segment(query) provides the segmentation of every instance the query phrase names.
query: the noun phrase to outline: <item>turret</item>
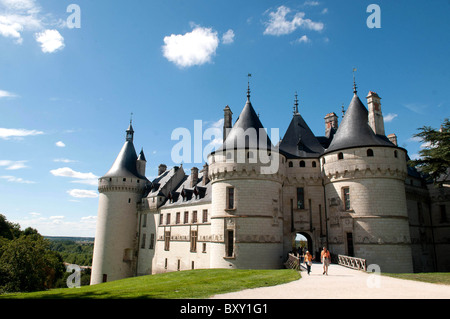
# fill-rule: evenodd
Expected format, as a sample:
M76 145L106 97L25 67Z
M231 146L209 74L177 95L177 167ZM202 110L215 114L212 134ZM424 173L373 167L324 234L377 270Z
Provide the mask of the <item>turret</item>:
M278 169L280 158L278 151L274 148L250 101L250 95L248 90L247 101L238 119L228 134L222 146L208 156L209 166L207 170L214 198L211 209L211 243L210 268L271 269L281 267L284 257L282 253L283 239L280 202L281 192L281 177ZM276 164L276 170L264 173L264 169L272 164Z
M91 280L91 284L95 284L129 277L134 275L136 260L137 205L141 200L145 186L149 182L145 176L145 158L142 151L139 161L133 143L133 137L134 131L131 124L126 132L126 140L119 154L108 172L99 179L99 199L98 214L94 248Z
M324 177L327 211L330 224L328 237L330 250L336 254L348 255L366 259L368 264L378 264L383 272L413 272L411 246L404 183L407 174L406 165L406 151L390 142L388 138L379 130L377 135L368 123L368 111L359 98L355 86L353 97L342 121L330 145L325 151L321 159L321 166ZM332 227L332 225L343 225L340 227Z

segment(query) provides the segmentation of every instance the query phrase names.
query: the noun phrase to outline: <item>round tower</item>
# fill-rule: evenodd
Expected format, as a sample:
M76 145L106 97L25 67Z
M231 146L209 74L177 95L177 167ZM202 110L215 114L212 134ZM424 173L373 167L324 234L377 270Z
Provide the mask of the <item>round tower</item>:
M126 132L126 141L111 168L104 176L99 179L99 201L91 279L91 285L133 276L135 271L137 232L137 204L141 201L144 189L148 181L144 175L145 171L145 158L142 151L139 161L133 143L134 132L131 123Z
M346 112L343 120L330 145L321 158L321 167L323 172L328 213L328 238L329 248L332 253L352 256L366 259L368 264L378 264L382 272L413 272L411 247L404 181L407 174L406 161L406 151L390 142L384 135L374 133L368 123L368 111L357 96L355 87L353 98Z
M281 193L282 179L279 171L281 156L274 148L250 102L249 95L245 106L234 126L229 132L222 146L208 157L209 166L208 173L212 186L211 229L211 237L210 268L265 269L281 268L283 260L283 240L281 204Z

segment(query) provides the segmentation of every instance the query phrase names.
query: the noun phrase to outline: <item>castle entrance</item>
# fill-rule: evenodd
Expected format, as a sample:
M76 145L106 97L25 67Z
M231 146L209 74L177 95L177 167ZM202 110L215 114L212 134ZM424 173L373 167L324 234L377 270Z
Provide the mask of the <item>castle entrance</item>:
M304 253L306 248L311 254L314 254L313 246L313 242L311 237L308 233L304 232L298 232L296 233L295 234L295 248L299 249L298 248L300 247L304 248L303 251Z

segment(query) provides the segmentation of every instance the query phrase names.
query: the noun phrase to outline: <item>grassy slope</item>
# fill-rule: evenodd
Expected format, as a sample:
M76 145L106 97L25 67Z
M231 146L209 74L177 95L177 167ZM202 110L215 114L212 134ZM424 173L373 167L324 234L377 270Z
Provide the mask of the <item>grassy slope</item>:
M438 284L450 285L450 273L408 273L404 274L382 274L384 275L402 279L412 280Z
M301 277L299 272L287 269L279 270L239 270L211 269L209 270L197 270L176 272L147 276L135 277L92 286L87 286L72 289L66 288L41 292L25 293L1 295L0 298L28 298L51 299L71 299L94 298L152 298L165 299L188 298L207 298L213 295L251 288L262 287L277 285L299 279Z

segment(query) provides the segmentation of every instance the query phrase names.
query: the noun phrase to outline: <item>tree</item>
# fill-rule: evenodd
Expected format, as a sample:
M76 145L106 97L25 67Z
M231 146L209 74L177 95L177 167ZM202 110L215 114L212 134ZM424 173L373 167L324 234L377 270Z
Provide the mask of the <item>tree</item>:
M439 130L434 129L428 126L417 129L421 131L413 136L421 138L424 143L425 147L419 151L420 158L415 160L411 160L409 164L416 167L422 172L430 175L434 182L439 184L439 181L443 179L444 181L449 177L450 157L450 122L448 118L444 120L444 121Z
M36 234L26 236L24 235L9 241L3 248L3 252L0 258L0 285L5 291L12 292L34 291L52 288L57 279L63 275L64 271L64 266L62 262L62 258L55 252L48 250L49 243L41 236Z
M57 280L63 276L65 270L62 258L59 253L50 250L50 244L48 240L43 238L35 229L29 227L23 231L20 230L20 225L7 221L5 217L0 214L0 293L4 291L10 292L29 291L33 291L53 288Z

